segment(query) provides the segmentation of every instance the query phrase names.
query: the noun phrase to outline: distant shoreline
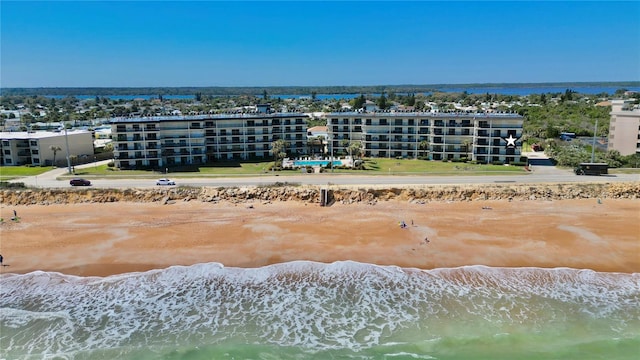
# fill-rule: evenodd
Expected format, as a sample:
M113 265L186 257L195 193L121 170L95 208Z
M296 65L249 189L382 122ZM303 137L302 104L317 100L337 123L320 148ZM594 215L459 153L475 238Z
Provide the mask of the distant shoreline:
M221 86L199 87L94 87L49 87L27 88L12 87L0 88L0 96L34 95L49 96L85 96L89 95L98 96L120 95L124 96L139 95L193 95L198 92L204 95L233 96L252 95L256 96L262 95L264 91L273 96L278 94L307 95L314 93L321 94L348 94L359 93L366 94L386 92L413 93L455 90L462 88L484 89L488 90L510 88L514 89L529 88L537 88L608 87L640 87L640 81L612 81L610 82L560 82L530 83L480 83L458 84L422 84L380 85L358 86L353 85L339 86L261 86L243 87Z

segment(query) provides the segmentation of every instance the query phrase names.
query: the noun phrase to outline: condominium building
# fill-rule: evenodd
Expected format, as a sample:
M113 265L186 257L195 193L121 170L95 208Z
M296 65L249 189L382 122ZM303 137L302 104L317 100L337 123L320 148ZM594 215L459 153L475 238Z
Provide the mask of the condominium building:
M0 150L2 154L2 165L6 166L25 165L50 166L56 163L66 162L68 147L70 156L85 157L89 156L93 159L94 150L93 143L93 138L91 132L82 130L77 130L65 132L0 132Z
M118 168L161 168L167 166L175 166L195 164L203 164L217 160L245 160L261 158L271 158L270 150L272 142L283 138L287 144L287 152L291 154L302 154L306 151L307 139L306 115L299 113L274 113L263 107L259 107L260 111L251 113L154 117L126 118L111 119L115 163Z
M607 146L608 150L617 150L622 155L640 154L640 107L637 105L634 106L629 100L613 100L611 105L612 107L609 129L608 145Z
M465 158L483 163L501 162L508 163L524 161L521 157L521 139L524 117L513 113L449 113L427 112L397 112L379 111L377 112L341 112L327 114L327 121L331 150L334 154L345 154L350 142L361 142L364 157L401 158L424 158L432 160L451 160Z

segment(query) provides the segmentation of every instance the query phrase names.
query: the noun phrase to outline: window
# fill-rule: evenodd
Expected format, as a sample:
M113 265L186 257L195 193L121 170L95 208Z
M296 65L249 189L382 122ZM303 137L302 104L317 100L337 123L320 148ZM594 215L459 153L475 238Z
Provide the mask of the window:
M12 160L10 158L6 158L8 159L5 159L5 163L10 164L12 163Z
M11 155L11 153L9 149L5 149L4 151L4 155Z
M34 149L31 151L32 155L36 155L40 153L39 152L37 149Z
M37 144L38 146L37 141L32 140L31 142L30 140L30 145L33 146L37 146Z

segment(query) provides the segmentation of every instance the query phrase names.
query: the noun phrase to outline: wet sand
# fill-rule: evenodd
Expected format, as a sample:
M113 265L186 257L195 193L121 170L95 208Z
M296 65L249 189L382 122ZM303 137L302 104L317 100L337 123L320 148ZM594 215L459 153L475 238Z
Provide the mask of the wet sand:
M155 203L123 203L1 207L0 214L4 221L0 226L0 252L4 257L3 273L24 273L39 270L84 276L101 276L207 262L218 262L230 267L258 267L270 264L298 260L329 262L344 260L427 269L471 265L483 265L499 267L569 267L611 272L640 272L640 201L603 199L601 205L595 198L586 200L437 202L419 204L397 201L383 201L373 205L358 204L324 207L300 202L250 203L236 205L229 203L178 202L166 205ZM17 210L19 221L12 221L13 210ZM400 228L399 222L405 220L407 228Z

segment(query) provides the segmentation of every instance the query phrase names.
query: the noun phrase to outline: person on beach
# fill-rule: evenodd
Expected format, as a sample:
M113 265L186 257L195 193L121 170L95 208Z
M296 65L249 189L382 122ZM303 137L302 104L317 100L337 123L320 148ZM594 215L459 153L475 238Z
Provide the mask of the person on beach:
M0 256L0 266L4 265L3 264L3 258L1 254Z
M14 214L14 219L17 219L17 212L14 208L13 212Z

